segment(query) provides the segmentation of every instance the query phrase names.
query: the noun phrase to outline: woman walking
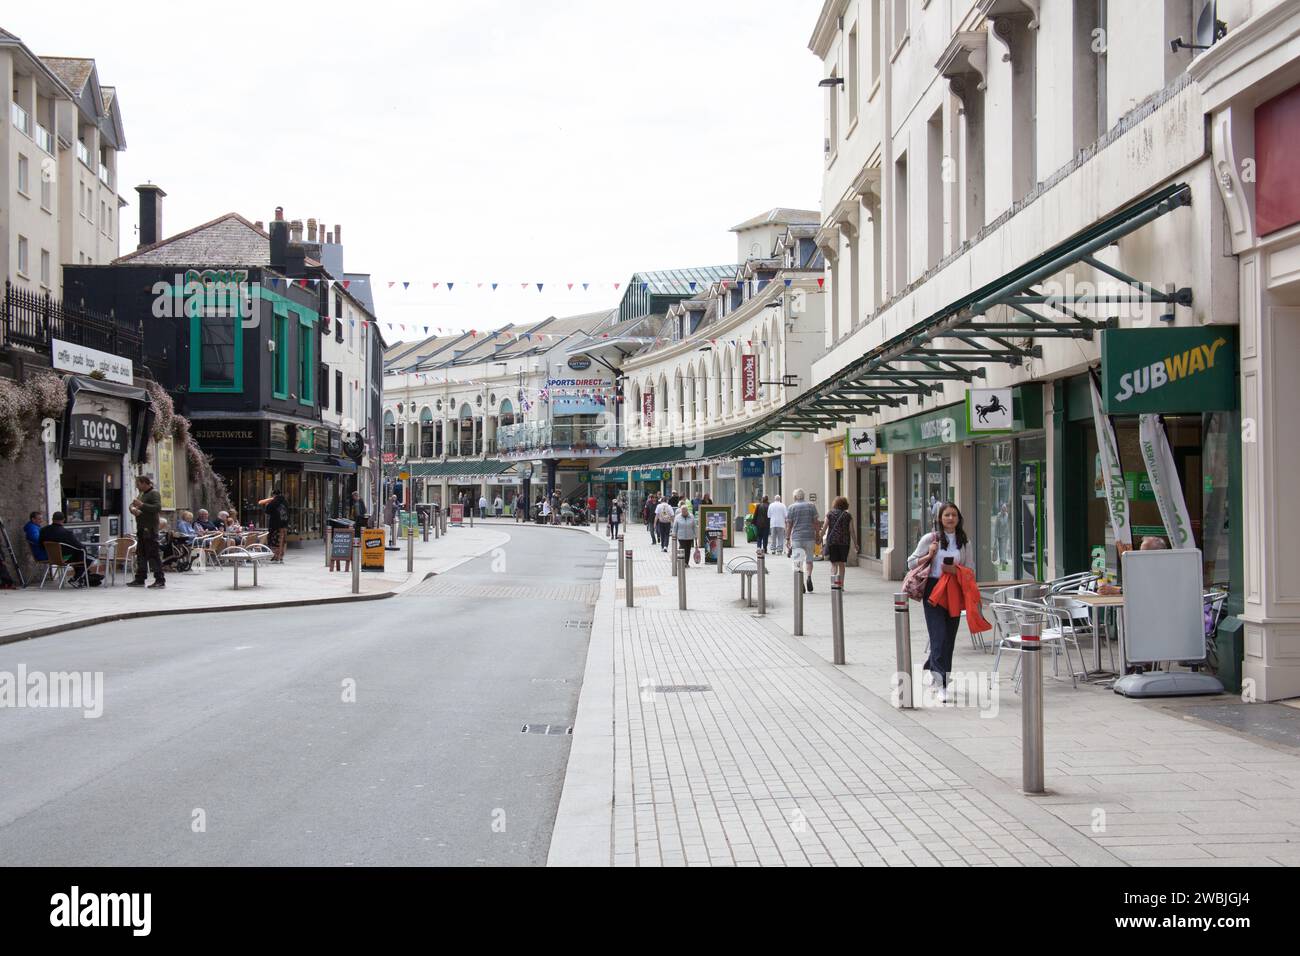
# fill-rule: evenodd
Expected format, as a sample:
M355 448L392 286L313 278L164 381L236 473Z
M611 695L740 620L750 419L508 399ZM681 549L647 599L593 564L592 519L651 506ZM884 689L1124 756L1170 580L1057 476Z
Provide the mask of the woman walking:
M924 589L922 604L929 637L929 653L923 668L931 672L933 682L939 689L940 700L944 700L947 676L951 671L953 654L960 616L950 616L948 608L931 606L929 599L943 574L956 574L957 566L974 570L975 564L964 528L962 514L954 503L946 502L938 510L933 530L922 536L915 550L908 560L908 569L913 569L923 560L929 560L930 573Z
M846 563L850 544L856 549L859 547L855 525L848 510L849 502L845 495L835 498L826 516L824 545L826 558L831 564L831 587L843 587Z
M610 535L611 539L617 539L619 532L619 527L622 520L623 507L621 499L616 498L610 502L608 514L609 515Z
M758 551L762 553L767 551L771 527L769 515L769 500L767 496L762 496L755 508L753 515L754 524L756 532L756 542Z
M696 521L687 502L683 502L672 522L671 529L671 535L681 549L681 565L683 569L689 566L692 548L696 535Z

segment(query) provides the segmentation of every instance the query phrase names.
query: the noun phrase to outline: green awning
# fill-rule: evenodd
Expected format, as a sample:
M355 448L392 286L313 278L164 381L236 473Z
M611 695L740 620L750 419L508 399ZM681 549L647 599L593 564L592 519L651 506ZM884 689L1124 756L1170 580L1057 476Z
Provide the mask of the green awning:
M882 406L900 407L942 390L944 382L984 379L988 362L1017 366L1042 355L1042 345L1020 345L1018 340L1052 338L1092 339L1098 331L1118 326L1118 319L1085 316L1075 307L1138 302L1191 306L1191 288L1165 292L1162 285L1143 282L1095 258L1096 253L1142 226L1192 201L1190 186L1179 183L1167 187L1098 222L1011 271L960 298L859 356L839 371L760 421L760 431L821 431L880 411ZM1036 287L1045 280L1081 262L1114 277L1129 288L1123 296L1043 295ZM897 369L895 362L919 367Z
M668 467L682 463L772 454L777 450L759 441L765 431L747 431L705 440L701 443L688 446L680 445L628 450L594 469L603 471L633 468Z
M449 460L413 464L409 468L412 477L425 478L449 478L453 477L468 478L491 478L512 467L513 463L491 459L449 459Z

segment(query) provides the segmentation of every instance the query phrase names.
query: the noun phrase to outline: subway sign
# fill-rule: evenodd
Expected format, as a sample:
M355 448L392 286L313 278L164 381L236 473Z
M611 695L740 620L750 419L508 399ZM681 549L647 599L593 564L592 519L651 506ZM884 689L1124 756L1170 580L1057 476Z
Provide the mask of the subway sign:
M1207 326L1198 328L1138 329L1113 329L1102 332L1102 379L1103 409L1108 414L1170 413L1232 410L1237 407L1237 360L1235 327Z

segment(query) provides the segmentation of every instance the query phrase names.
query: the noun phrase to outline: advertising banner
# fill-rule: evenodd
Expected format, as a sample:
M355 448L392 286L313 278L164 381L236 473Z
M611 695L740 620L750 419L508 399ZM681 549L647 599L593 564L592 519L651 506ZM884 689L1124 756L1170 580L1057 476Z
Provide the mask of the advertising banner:
M1195 548L1191 522L1176 463L1164 429L1156 414L1142 414L1139 419L1139 442L1151 487L1170 539L1170 547L1175 550Z
M654 391L646 391L642 397L642 403L643 425L647 428L654 428Z
M169 436L157 442L158 460L158 473L157 477L163 510L176 510L173 437Z
M742 400L748 402L757 400L758 385L757 374L757 356L752 354L741 356Z
M1094 419L1102 473L1098 476L1103 485L1099 490L1105 493L1112 530L1117 544L1132 548L1128 494L1119 459L1116 437L1110 420L1103 412L1103 402L1094 380L1090 380Z

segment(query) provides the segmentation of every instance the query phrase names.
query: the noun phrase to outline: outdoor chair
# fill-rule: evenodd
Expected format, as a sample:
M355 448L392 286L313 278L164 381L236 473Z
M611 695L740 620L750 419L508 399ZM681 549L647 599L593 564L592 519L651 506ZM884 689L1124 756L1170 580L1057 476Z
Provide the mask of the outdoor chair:
M48 558L48 571L58 583L56 589L61 589L71 580L74 585L85 578L85 565L82 566L81 575L77 574L77 565L69 562L64 557L62 545L56 542L48 542L44 545Z
M1059 658L1063 650L1072 683L1077 687L1077 677L1087 675L1086 659L1078 641L1078 632L1068 608L1059 607L1050 603L1050 599L1044 598L1037 601L1012 600L1008 602L1016 611L1019 623L1023 625L1028 620L1038 620L1041 625L1040 640L1050 640L1053 644L1053 677L1059 677ZM1075 672L1070 652L1071 647L1078 653L1081 668Z
M48 550L46 550L47 556L44 560L37 557L33 546L29 543L29 548L32 559L36 564L31 580L35 582L38 572L40 575L40 580L37 586L39 588L44 586L45 580L50 576L50 566L48 558Z
M1063 641L1060 632L1051 626L1055 620L1043 606L1019 606L1009 603L996 603L990 608L994 617L997 639L993 671L997 674L1003 650L1015 653L1017 657L1013 671L1013 690L1019 694L1021 678L1020 655L1026 642L1021 636L1023 625L1030 622L1037 623L1040 629L1039 645L1050 645L1053 650L1053 675L1058 676L1056 661ZM1071 677L1073 686L1077 688L1077 680L1072 672Z
M137 542L134 536L125 535L109 540L101 551L101 558L110 577L110 585L115 583L116 571L120 565L124 574L129 573L134 565Z

